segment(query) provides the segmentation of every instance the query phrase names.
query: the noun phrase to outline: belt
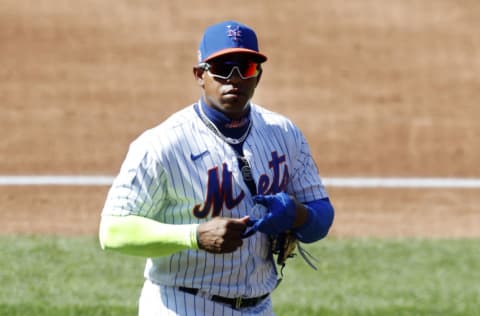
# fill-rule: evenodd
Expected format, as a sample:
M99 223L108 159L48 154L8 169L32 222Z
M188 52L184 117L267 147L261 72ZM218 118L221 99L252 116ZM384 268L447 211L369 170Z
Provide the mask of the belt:
M229 305L233 308L237 309L256 306L256 305L269 296L269 293L258 297L248 298L244 298L240 297L236 298L230 298L214 295L210 297L212 301ZM195 295L199 294L199 289L182 287L177 288L181 291Z

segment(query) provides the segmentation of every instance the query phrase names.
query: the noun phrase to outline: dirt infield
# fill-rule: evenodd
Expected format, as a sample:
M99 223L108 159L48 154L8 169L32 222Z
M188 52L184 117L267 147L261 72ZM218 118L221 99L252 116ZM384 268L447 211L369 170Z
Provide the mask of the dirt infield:
M61 2L50 0L32 3L4 0L0 6L0 88L2 140L0 144L0 174L116 174L130 141L143 130L157 124L173 112L197 100L199 92L191 74L199 38L207 24L229 18L237 19L254 27L260 38L260 48L269 58L254 101L292 118L304 131L323 176L480 177L480 105L480 41L474 30L480 29L480 3L474 0L396 1L372 0L357 2L299 0L295 2L261 1L248 0L234 8L227 2L206 1L186 3L178 1L103 1ZM330 188L337 212L333 234L339 236L398 236L469 237L480 236L480 190L350 189ZM49 233L88 234L95 233L107 187L0 187L2 233Z
M330 188L330 194L337 210L335 223L330 235L340 237L368 236L373 237L406 237L410 236L423 237L447 237L451 238L470 237L479 237L480 217L478 213L478 205L480 205L480 197L477 190L408 190L374 189L363 190ZM2 203L0 218L2 225L2 233L7 234L17 233L28 234L34 233L72 235L97 235L100 212L108 187L40 187L32 186L30 187L0 187L2 194L6 198Z

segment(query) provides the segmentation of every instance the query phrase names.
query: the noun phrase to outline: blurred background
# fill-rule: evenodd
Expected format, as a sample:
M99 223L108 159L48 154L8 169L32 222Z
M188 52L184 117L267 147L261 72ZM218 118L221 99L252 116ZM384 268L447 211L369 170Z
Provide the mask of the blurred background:
M47 0L31 1L1 0L0 8L0 175L115 175L132 140L144 130L158 124L174 112L196 101L200 92L193 78L192 71L200 38L207 25L226 19L235 19L254 28L259 38L260 48L269 58L253 101L290 117L305 133L322 177L423 177L480 178L480 105L480 2L475 0L337 1L244 1L236 3L217 1L152 1L110 0L61 1ZM332 234L336 236L441 236L456 237L480 235L479 189L383 188L327 188L338 211ZM72 234L95 234L108 187L0 186L0 219L4 233L32 232Z

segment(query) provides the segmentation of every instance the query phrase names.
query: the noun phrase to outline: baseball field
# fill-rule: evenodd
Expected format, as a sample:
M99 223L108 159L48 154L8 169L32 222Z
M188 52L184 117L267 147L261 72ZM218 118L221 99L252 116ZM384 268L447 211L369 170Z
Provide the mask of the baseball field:
M8 176L115 176L131 141L145 129L154 126L177 110L197 100L200 91L192 76L198 42L207 24L233 18L256 28L262 50L269 58L253 101L290 117L304 132L323 178L355 179L358 186L326 185L337 213L330 235L323 241L305 247L319 259L317 272L310 269L299 257L285 268L285 279L273 295L276 315L480 315L480 187L447 186L448 180L480 180L480 2L473 0L258 1L248 0L236 3L212 1L112 1L26 1L2 0L0 5L0 180ZM95 235L108 185L17 185L0 181L0 315L134 315L142 281L143 259L101 252ZM407 188L401 185L364 187L361 178L414 179ZM422 179L433 179L434 185L422 186Z

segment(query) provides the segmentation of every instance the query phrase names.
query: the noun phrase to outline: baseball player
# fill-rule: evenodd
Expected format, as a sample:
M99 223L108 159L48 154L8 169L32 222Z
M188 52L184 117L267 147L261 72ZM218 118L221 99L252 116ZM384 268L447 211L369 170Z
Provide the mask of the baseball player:
M290 231L300 242L311 243L326 236L333 221L334 211L310 153L309 147L301 131L288 119L251 102L253 96L262 74L262 64L268 58L259 51L256 33L249 27L235 21L226 21L207 27L199 46L198 63L193 69L193 76L203 91L198 101L174 114L158 126L146 131L131 144L125 159L106 199L100 225L100 242L103 249L147 258L144 275L145 281L139 300L139 315L273 315L271 295L277 284L277 268L271 252L271 237Z

